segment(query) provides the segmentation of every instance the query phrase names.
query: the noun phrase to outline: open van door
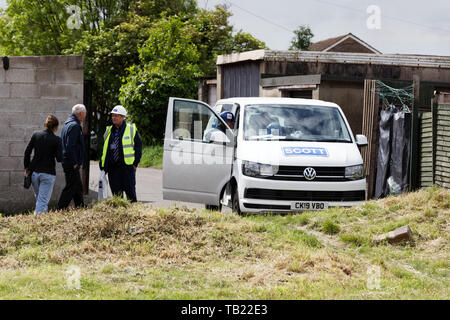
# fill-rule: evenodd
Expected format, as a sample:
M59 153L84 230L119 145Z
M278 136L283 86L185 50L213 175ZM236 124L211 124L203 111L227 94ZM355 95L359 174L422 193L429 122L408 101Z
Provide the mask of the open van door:
M200 101L178 98L169 98L164 145L163 164L163 198L167 200L173 200L218 205L221 189L230 180L233 161L235 140L232 132L221 118L206 104Z

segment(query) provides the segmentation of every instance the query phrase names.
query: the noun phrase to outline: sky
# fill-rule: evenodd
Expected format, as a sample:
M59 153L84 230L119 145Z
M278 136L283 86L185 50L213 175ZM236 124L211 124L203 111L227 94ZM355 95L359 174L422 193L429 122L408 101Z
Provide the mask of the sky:
M197 0L199 7L213 9L216 4L228 4L233 15L229 20L237 32L240 28L266 43L269 48L275 50L286 50L289 46L295 29L301 25L309 25L314 35L313 42L335 37L346 34L350 32L383 53L438 55L450 56L450 1L444 0L305 0ZM380 11L380 29L368 29L367 21L375 11L367 12L367 8L372 5L376 5Z
M213 9L215 5L224 3L230 6L230 10L233 14L230 21L236 31L241 29L264 41L269 48L275 50L288 50L295 29L301 25L309 25L314 35L312 41L318 41L346 34L350 32L369 44L383 53L421 54L450 56L450 1L444 0L294 0L197 0L198 6L202 8ZM367 8L372 5L378 6L380 12L380 29L368 29L367 21L375 11L367 12ZM5 7L6 0L0 0L0 7Z

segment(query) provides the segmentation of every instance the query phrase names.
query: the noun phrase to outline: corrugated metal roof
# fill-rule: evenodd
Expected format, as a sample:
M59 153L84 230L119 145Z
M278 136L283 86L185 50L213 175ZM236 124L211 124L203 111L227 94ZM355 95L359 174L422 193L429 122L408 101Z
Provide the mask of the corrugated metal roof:
M302 62L342 63L357 64L390 65L416 67L426 67L450 69L450 56L407 55L405 54L377 54L355 53L327 52L305 51L292 51L262 50L256 50L238 54L224 55L217 56L217 65L227 64L252 60Z

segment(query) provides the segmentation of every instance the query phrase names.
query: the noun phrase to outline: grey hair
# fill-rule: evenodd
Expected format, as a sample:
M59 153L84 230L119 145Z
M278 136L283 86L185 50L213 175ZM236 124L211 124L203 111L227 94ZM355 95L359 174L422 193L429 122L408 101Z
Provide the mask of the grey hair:
M86 112L86 107L82 104L77 104L73 106L72 110L72 114L77 115L83 112Z

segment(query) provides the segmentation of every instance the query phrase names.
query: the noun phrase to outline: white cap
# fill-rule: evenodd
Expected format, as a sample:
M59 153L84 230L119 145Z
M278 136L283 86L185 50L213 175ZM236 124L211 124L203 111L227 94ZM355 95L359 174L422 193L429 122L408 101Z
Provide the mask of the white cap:
M125 108L121 105L116 105L111 112L111 114L117 114L125 116L127 116L127 112Z

